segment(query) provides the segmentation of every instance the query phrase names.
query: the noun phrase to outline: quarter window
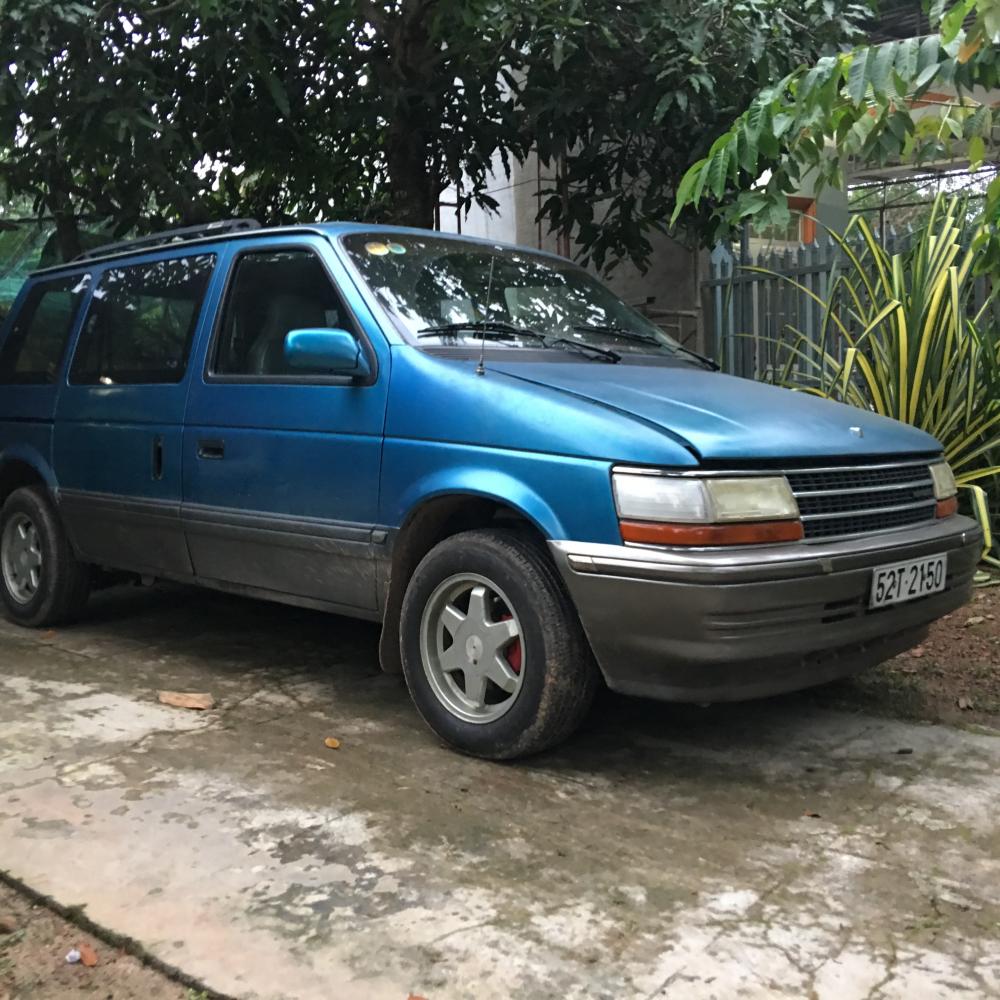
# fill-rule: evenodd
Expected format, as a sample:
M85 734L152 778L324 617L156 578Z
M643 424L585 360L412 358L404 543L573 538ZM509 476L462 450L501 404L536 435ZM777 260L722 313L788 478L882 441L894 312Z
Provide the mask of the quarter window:
M214 255L199 255L113 269L105 272L93 294L70 373L71 382L83 384L177 383L183 378L202 303L215 261Z
M13 325L0 353L0 384L51 384L55 382L74 321L89 281L89 275L75 275L68 277L37 283L32 288L14 320Z
M236 263L222 319L212 374L223 376L290 377L323 373L291 368L285 360L284 344L288 331L306 328L346 328L351 322L338 293L319 259L309 250L268 251L243 254Z

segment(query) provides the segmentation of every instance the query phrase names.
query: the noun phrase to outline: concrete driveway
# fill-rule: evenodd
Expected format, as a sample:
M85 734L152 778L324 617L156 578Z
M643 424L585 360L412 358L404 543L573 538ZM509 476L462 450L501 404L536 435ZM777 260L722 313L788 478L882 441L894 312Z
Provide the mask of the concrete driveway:
M88 916L226 995L265 998L535 998L728 997L908 998L1000 995L1000 736L826 711L800 697L700 710L605 698L587 729L562 751L519 765L495 765L464 758L442 747L419 721L400 682L379 674L374 627L312 613L190 590L164 588L101 594L85 624L56 632L30 633L0 623L0 868L65 904L85 904ZM213 692L220 708L201 714L158 705L157 688ZM339 751L323 746L328 735L343 741Z

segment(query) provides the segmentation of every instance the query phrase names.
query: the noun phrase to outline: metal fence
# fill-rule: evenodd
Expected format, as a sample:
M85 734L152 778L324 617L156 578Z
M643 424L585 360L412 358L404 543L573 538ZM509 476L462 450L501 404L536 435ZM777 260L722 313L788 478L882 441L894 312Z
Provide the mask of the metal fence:
M829 239L793 249L762 252L756 255L724 245L717 246L710 255L710 276L702 285L706 346L727 372L750 378L763 378L775 363L778 353L775 341L784 337L787 341L790 330L800 331L811 343L819 343L824 308L833 270L843 255L836 243ZM883 245L891 253L906 251L912 242L912 233L886 233ZM981 277L975 281L972 306L979 309L987 296L987 278ZM844 346L828 330L825 348L835 355L840 355ZM814 295L814 299L785 279L796 282Z
M43 246L54 228L52 224L19 221L10 223L0 217L0 320L7 313L27 274L38 265Z

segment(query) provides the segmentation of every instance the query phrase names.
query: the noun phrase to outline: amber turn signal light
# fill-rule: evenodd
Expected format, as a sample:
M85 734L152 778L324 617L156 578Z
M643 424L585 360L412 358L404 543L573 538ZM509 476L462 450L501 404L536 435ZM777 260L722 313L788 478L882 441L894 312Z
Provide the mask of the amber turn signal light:
M804 533L801 521L797 520L720 524L686 524L621 520L619 524L623 541L649 544L703 546L738 545L798 541L803 539Z
M938 501L936 507L936 517L940 519L949 517L957 513L958 509L958 501L956 497L952 497Z

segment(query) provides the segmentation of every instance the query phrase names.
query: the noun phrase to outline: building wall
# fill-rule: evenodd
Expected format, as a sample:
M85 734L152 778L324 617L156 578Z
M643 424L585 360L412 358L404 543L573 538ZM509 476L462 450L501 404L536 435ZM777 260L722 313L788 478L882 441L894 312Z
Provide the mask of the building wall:
M699 342L700 313L699 290L701 277L704 273L704 256L655 231L649 235L654 248L649 267L645 273L629 262L622 262L603 278L606 284L627 302L640 308L672 334L694 347ZM541 169L533 154L524 164L512 164L511 177L506 177L499 159L495 160L494 175L496 182L487 192L500 203L494 214L474 206L467 215L458 220L454 208L441 208L441 229L560 253L562 249L558 235L539 226L536 220L540 205L539 190L548 188L552 181L552 173ZM450 189L442 198L443 203L455 202L455 191Z

